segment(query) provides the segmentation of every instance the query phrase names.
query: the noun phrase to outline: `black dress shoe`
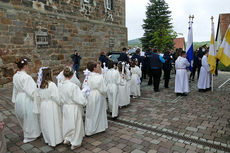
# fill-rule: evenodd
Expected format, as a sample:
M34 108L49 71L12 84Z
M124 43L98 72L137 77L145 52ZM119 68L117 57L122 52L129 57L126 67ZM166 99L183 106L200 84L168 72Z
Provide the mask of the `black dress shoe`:
M187 94L186 93L182 93L181 96L187 96Z
M180 93L176 93L176 96L182 96L182 94Z
M205 90L203 89L199 89L199 92L205 92Z

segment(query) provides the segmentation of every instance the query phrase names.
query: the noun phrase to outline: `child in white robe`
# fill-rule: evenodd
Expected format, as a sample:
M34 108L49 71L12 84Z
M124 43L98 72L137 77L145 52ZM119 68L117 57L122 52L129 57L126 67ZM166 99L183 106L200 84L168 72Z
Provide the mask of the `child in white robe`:
M80 88L81 88L81 83L77 77L76 72L75 70L74 72L74 76L69 80L75 84ZM57 83L58 85L64 81L65 79L64 74L63 76L63 71L62 71L57 75L56 80L57 78ZM68 62L67 66L71 68L72 68L74 63L73 62L71 58Z
M64 144L71 144L71 149L73 150L81 146L82 141L84 136L85 136L83 120L83 112L84 114L83 108L87 103L86 97L85 96L78 86L70 81L74 74L72 68L68 67L66 67L63 73L65 77L65 81L60 84L59 85L58 89L59 89L60 100L63 105L63 130Z
M142 75L142 73L141 69L137 66L139 64L135 63L138 61L134 60L131 63L131 71L132 77L131 75L130 90L131 94L133 97L134 98L138 97L136 96L141 96L140 87L141 80L140 79Z
M130 104L130 97L127 80L129 79L129 75L128 77L125 67L125 62L123 65L122 62L121 62L119 63L118 64L118 70L120 74L120 78L121 82L119 85L119 90L118 88L119 94L118 93L119 97L119 106L121 107L126 106Z
M29 69L27 59L22 58L18 59L17 59L16 63L18 67L19 71L13 76L13 87L12 102L15 103L15 114L19 122L19 123L23 130L24 135L24 139L23 142L26 143L33 141L38 137L40 136L41 132L39 123L38 119L38 115L33 113L34 101L34 95L36 91L36 84L33 79L30 75L28 75L26 71Z
M112 118L114 118L118 117L119 111L119 91L118 93L119 86L121 82L120 75L118 71L118 70L115 69L115 65L113 61L109 61L108 64L108 69L109 69L105 74L105 79L107 86L107 91L109 106L109 111L112 112Z
M83 88L87 85L90 89L90 93L87 99L88 102L86 107L85 126L85 131L87 136L88 136L105 131L108 127L107 115L106 110L106 100L105 98L107 89L106 86L103 76L101 72L100 64L99 64L95 62L88 62L87 67L90 72L89 76L85 79L83 86Z
M58 89L55 83L52 82L52 75L51 70L52 69L43 67L39 69L37 85L38 88L35 99L36 103L37 104L39 109L35 112L40 114L40 117L41 129L45 143L46 143L50 146L54 147L58 144L62 143L63 142L62 129L62 117L60 105Z
M205 54L202 58L202 66L200 70L200 73L198 81L198 88L200 92L202 92L210 90L210 67L208 63L208 49L205 53Z
M175 82L175 92L177 95L178 96L186 96L186 93L190 92L189 91L189 84L187 70L186 68L190 66L190 64L187 59L186 56L187 56L185 51L182 51L181 56L179 56L175 62L176 73Z

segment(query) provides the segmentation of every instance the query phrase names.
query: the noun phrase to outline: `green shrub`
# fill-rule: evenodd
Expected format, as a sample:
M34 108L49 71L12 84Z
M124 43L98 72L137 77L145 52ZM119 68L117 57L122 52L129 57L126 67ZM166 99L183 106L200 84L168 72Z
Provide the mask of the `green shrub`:
M225 67L220 61L218 65L218 70L223 71L230 71L230 65L229 67Z

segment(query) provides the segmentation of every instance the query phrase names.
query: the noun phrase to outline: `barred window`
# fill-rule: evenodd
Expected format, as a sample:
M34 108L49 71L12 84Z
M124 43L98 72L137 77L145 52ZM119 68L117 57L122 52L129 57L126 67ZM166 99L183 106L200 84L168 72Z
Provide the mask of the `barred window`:
M85 3L90 3L90 0L84 0Z
M108 10L113 10L113 0L106 0L106 5Z

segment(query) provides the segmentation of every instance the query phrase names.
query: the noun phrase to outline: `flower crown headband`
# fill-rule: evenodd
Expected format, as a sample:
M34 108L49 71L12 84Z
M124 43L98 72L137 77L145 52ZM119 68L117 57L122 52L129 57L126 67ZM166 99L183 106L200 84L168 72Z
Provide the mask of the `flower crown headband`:
M24 64L27 60L28 59L22 59L21 63Z

